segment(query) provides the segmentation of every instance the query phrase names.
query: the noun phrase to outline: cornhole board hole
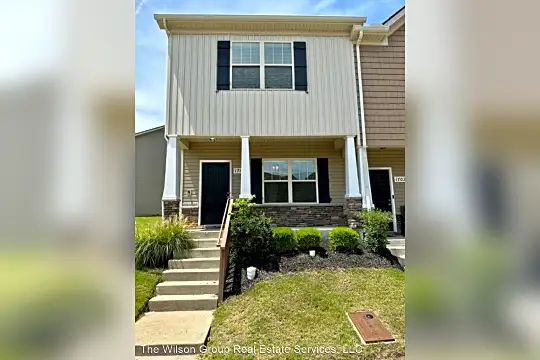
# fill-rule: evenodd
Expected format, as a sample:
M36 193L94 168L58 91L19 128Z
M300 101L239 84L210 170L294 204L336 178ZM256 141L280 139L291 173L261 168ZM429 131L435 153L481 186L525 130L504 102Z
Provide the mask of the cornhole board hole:
M380 342L388 342L395 341L394 337L390 333L384 326L376 315L370 311L361 311L359 312L353 312L347 313L348 318L361 340L363 344L370 344Z

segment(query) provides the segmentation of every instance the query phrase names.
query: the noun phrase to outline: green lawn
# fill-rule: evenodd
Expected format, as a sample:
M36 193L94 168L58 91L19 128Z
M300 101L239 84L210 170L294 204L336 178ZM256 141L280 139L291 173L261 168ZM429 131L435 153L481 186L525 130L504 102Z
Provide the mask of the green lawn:
M161 221L162 218L159 216L153 216L149 217L135 217L135 224L136 228L140 228L145 226L148 224L154 223L160 221Z
M149 299L153 297L156 285L161 279L161 270L135 270L135 314L137 319L146 310L146 306Z
M147 269L143 270L135 270L135 312L136 320L145 311L148 300L154 295L155 287L161 279L162 270L154 269ZM135 226L140 229L150 223L160 221L162 217L156 216L158 217L135 217Z
M241 295L229 299L216 310L208 346L229 347L232 351L227 355L219 354L205 355L204 359L235 359L239 358L256 359L400 359L404 358L404 273L395 269L368 269L358 268L343 270L325 270L279 275L269 280L259 283ZM345 313L357 310L373 310L397 340L392 343L384 343L361 346L361 354L343 354L343 346L349 346L352 351L356 351L356 345L361 344ZM259 347L261 345L280 347L290 347L290 354L262 354L257 351L255 355L241 355L232 353L234 345ZM295 352L295 346L308 347L330 346L336 348L337 354L300 354Z

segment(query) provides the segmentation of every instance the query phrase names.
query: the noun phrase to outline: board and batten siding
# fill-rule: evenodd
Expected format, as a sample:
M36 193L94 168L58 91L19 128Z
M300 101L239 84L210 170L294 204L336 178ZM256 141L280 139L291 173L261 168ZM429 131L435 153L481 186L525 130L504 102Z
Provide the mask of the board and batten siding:
M368 148L368 162L370 168L381 167L392 167L392 177L401 176L405 176L405 148L396 148L376 149ZM396 210L396 214L400 214L400 206L405 204L405 182L394 182L394 179L392 178L394 189Z
M367 143L368 146L405 146L405 24L388 38L388 46L360 46L360 52L363 88ZM356 54L354 58L356 63Z
M261 136L356 135L358 123L358 111L355 93L354 62L350 51L351 43L347 37L274 36L221 34L222 35L170 35L169 40L170 79L167 92L169 108L167 112L168 133L186 136L238 136L242 135ZM217 61L217 40L244 41L305 41L307 54L308 92L291 90L224 90L216 91Z
M345 164L341 149L334 149L334 140L308 140L298 141L292 140L288 141L280 140L281 141L255 142L250 142L250 158L276 159L315 158L328 158L329 170L329 177L331 204L344 205L345 183ZM197 207L199 196L199 172L200 160L231 160L234 168L241 168L241 142L229 142L203 143L195 142L190 145L190 150L184 150L183 207ZM236 198L240 195L240 174L232 174L232 196Z

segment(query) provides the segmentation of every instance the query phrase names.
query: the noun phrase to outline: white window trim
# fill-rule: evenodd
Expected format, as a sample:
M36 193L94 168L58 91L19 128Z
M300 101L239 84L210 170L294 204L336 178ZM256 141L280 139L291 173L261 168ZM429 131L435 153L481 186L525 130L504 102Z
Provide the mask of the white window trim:
M229 76L230 80L230 86L229 90L235 91L236 90L243 91L256 90L279 91L289 91L294 90L295 86L294 51L293 41L265 41L243 40L231 40L230 61L230 72ZM260 88L233 88L233 66L242 67L259 67L260 75ZM290 67L292 76L292 84L291 88L276 88L266 89L265 84L265 66L274 67ZM290 44L291 48L291 64L266 64L264 60L264 43L271 43ZM232 45L235 43L259 43L259 64L249 64L233 63L233 56Z
M286 205L310 205L319 204L318 173L317 158L262 158L262 189L263 205L275 205L279 206ZM292 186L293 182L315 182L316 188L316 202L292 202L293 198ZM283 202L273 203L265 201L265 182L281 182L288 183L288 198L289 202ZM264 180L264 161L288 161L288 180ZM314 161L315 165L315 172L316 176L315 180L292 180L292 161L298 161L307 160Z

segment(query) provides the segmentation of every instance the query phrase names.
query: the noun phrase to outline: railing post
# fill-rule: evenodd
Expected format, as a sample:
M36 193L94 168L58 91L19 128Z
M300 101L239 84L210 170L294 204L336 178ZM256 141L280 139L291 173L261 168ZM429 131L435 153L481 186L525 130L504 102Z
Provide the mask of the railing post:
M233 198L228 198L218 238L218 242L217 244L220 248L220 261L218 283L218 302L222 302L223 298L225 284L227 276L228 265L229 245L229 235L228 231L230 226L230 221L232 210Z

